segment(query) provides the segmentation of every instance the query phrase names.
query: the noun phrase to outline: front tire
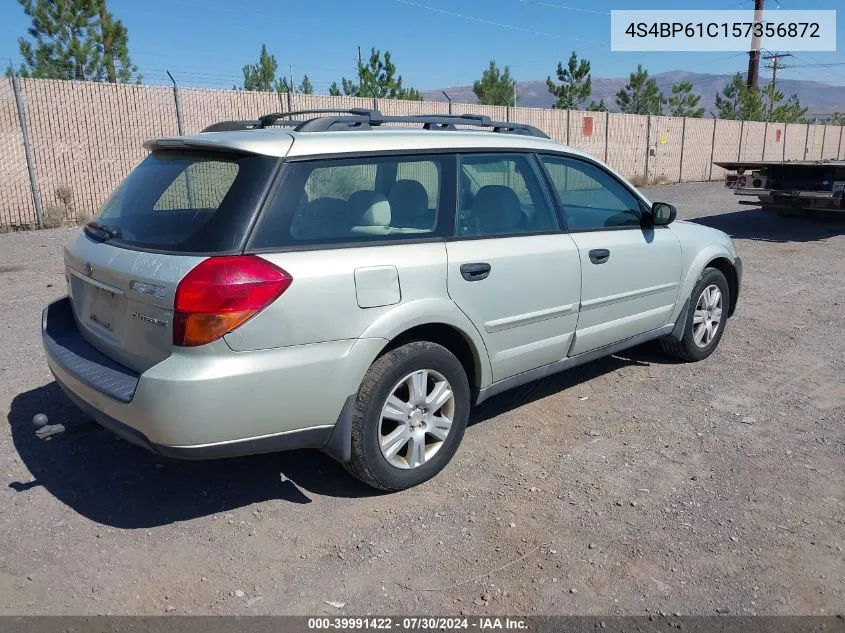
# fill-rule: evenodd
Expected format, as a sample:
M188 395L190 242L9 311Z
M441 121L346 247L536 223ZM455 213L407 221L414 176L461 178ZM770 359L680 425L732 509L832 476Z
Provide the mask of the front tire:
M344 464L350 473L368 485L382 490L395 491L418 485L439 473L451 459L463 437L470 409L470 391L466 372L456 357L443 346L429 342L412 342L389 351L374 362L366 373L358 392L353 412L350 461Z
M695 362L707 358L717 347L723 334L731 301L728 283L723 273L716 268L708 267L701 273L691 294L683 337L678 342L662 340L661 347L665 353L688 362Z

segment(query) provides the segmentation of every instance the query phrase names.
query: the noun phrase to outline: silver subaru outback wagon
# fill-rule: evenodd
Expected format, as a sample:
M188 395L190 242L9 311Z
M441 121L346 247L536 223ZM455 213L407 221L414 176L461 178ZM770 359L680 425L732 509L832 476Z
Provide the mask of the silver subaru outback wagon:
M45 307L42 318L43 341L50 370L72 401L102 425L157 454L180 458L211 458L299 448L319 448L344 464L352 474L378 489L397 490L419 484L443 470L461 443L471 406L505 390L655 338L667 353L688 361L703 360L716 348L736 305L743 269L729 236L717 230L677 220L672 205L649 202L623 178L598 160L552 141L534 127L467 116L388 117L374 110L296 112L215 124L198 135L149 141L148 155L64 250L68 296Z

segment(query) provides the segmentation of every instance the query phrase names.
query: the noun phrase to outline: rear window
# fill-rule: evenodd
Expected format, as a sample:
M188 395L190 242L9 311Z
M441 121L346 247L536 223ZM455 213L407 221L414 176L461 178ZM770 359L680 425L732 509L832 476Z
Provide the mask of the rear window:
M450 160L441 156L411 157L390 156L293 162L286 166L282 186L257 228L251 244L251 248L264 249L301 245L429 238L438 234L443 176L450 170L444 168L444 161Z
M110 229L116 237L111 242L118 244L185 253L221 253L235 251L241 247L247 231L278 160L272 157L216 153L155 152L148 156L127 178L103 205L94 220Z

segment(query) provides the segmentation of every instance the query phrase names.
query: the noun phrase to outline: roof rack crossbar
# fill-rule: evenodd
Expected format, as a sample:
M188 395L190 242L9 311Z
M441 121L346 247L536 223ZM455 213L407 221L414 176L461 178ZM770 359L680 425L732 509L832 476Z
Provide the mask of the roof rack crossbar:
M248 130L255 129L260 127L260 121L256 120L229 120L215 123L204 128L200 133Z
M262 127L268 127L274 125L281 125L280 121L286 118L290 120L295 116L309 115L314 114L325 114L352 115L357 117L366 118L370 124L377 125L383 117L378 110L358 108L347 109L341 108L327 108L325 109L312 109L273 113L258 117Z
M549 138L547 134L532 125L518 123L494 121L485 115L462 114L464 115L423 115L389 116L384 117L384 123L423 123L425 129L457 129L456 125L491 128L494 132L520 134L544 138Z

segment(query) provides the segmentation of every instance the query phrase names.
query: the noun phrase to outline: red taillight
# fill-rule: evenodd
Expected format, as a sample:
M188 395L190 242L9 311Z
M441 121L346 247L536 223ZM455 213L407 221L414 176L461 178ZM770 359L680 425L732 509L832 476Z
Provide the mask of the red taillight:
M205 260L189 272L180 282L176 290L173 323L173 344L179 346L198 346L214 341L241 325L266 307L282 294L292 284L292 276L259 256L236 256L214 257Z

